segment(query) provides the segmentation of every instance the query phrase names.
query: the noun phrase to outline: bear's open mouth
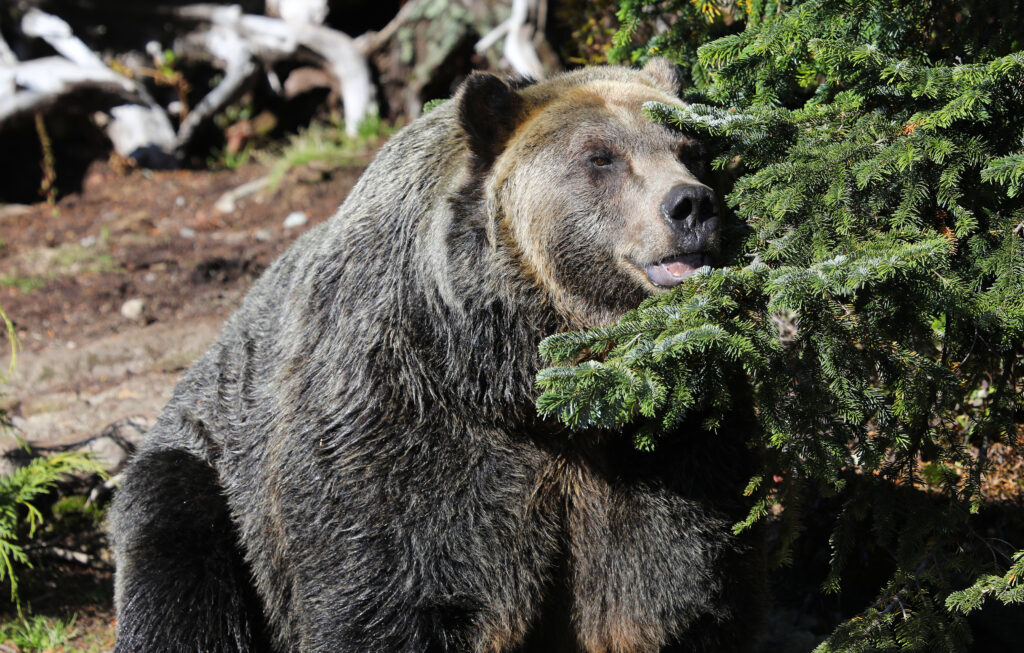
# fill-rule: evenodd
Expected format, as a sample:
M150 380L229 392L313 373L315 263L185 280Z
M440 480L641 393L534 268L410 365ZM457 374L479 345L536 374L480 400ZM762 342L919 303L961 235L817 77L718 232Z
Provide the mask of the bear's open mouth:
M696 252L676 256L665 259L659 262L646 265L644 269L650 282L657 286L669 288L678 285L682 280L691 275L699 268L710 263L710 256L700 252Z

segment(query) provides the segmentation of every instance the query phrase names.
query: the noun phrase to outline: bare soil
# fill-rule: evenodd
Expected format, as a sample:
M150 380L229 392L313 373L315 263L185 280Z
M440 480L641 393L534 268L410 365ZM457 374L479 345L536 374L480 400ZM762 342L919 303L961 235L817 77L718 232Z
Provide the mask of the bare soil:
M123 176L101 163L87 174L82 193L66 197L54 207L43 204L0 208L0 305L14 323L21 347L14 373L7 382L2 406L10 413L22 436L37 444L57 444L81 440L120 418L134 414L155 416L182 370L209 345L224 321L262 270L304 231L331 216L362 172L362 167L341 168L319 183L300 183L301 171L293 172L273 192L266 190L239 201L235 212L221 213L213 206L224 193L267 173L258 165L223 172L169 171L165 172L133 171ZM138 318L125 317L121 308L130 300L141 300L144 306ZM300 227L284 228L284 219L293 212L304 212L309 220Z

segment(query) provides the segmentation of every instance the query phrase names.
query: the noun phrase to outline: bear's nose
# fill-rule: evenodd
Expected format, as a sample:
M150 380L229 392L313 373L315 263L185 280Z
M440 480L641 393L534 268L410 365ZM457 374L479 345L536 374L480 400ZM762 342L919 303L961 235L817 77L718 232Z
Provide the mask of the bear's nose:
M707 186L690 184L681 184L675 186L668 191L661 205L661 210L664 217L674 229L695 229L703 223L717 216L718 212L716 199L712 191Z

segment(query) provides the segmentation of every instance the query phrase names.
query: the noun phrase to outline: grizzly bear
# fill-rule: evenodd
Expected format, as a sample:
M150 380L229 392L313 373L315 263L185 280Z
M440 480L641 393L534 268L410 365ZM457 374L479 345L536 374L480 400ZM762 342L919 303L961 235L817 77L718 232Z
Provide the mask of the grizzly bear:
M306 233L261 276L210 350L190 368L126 471L112 511L119 652L184 651L748 651L758 614L757 548L732 536L750 466L740 420L711 435L690 424L649 453L635 449L628 434L566 431L534 410L539 341L549 333L611 323L638 303L713 261L720 247L719 202L701 177L701 143L644 115L643 104L652 101L678 105L678 82L671 64L657 59L640 70L615 67L588 68L531 84L474 73L449 101L407 126L383 148L332 220Z

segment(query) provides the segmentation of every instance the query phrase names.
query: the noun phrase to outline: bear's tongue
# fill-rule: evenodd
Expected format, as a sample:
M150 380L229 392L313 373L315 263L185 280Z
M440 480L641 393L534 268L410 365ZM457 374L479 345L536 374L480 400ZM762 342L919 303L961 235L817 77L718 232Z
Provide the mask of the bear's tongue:
M662 287L672 287L678 284L685 278L689 276L704 264L704 256L700 253L692 253L665 260L655 264L646 265L646 273L651 282Z

